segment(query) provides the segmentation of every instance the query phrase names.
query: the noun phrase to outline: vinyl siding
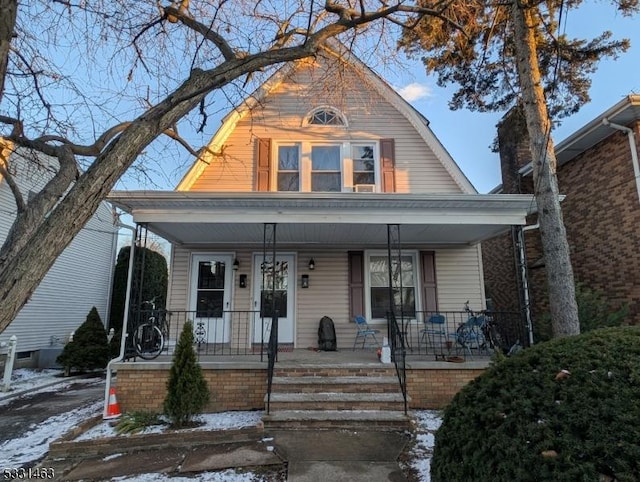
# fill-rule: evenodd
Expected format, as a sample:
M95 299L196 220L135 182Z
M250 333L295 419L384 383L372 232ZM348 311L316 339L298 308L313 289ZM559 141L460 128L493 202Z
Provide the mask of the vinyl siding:
M27 352L50 346L52 338L65 339L83 322L92 307L96 307L103 321L107 321L117 236L116 229L113 224L110 208L105 202L59 257L29 300L6 330L0 334L0 342L6 341L14 334L18 339L18 352ZM13 155L11 161L18 173L16 179L26 197L30 190L38 191L48 179L47 169L39 169ZM6 182L0 180L0 242L4 241L15 216L15 203Z
M317 331L320 318L328 315L334 322L339 348L351 348L355 334L355 328L349 317L348 280L348 258L346 249L325 250L314 250L296 251L296 313L295 348L317 347ZM462 311L465 300L469 300L471 308L478 309L484 305L481 260L479 246L436 250L436 260L438 299L440 311ZM201 249L175 248L169 307L174 310L188 310L189 272L190 253L213 252L217 249ZM248 274L247 288L239 288L237 275L234 284L234 298L233 305L235 310L253 310L253 270L252 259L254 251L243 250L235 253L240 265L237 274ZM303 289L299 286L302 274L309 274L309 288ZM312 272L308 268L309 258L314 258L316 267ZM294 252L282 246L281 252Z
M454 180L408 120L368 84L367 78L355 69L341 64L337 66L321 58L323 63L312 66L307 63L279 85L261 104L239 122L225 143L223 155L210 156L206 159L209 164L190 189L196 191L249 191L254 190L255 138L270 138L275 142L318 141L377 141L384 138L395 138L396 182L396 191L405 193L462 192ZM303 119L308 112L319 106L331 106L341 111L348 119L348 127L318 126L302 126Z

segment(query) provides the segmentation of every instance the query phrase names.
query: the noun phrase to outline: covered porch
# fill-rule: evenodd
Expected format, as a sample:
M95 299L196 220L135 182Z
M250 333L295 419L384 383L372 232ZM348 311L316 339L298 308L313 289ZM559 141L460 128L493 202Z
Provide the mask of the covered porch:
M324 314L335 318L341 349L349 348L355 340L354 315L363 314L378 332L379 346L384 336L392 337L387 313L393 313L407 346L407 355L441 360L442 355L483 356L478 344L472 348L456 344L455 330L469 318L462 305L469 298L475 311L485 308L478 243L524 222L532 205L530 196L506 195L351 193L212 193L139 191L112 193L109 201L132 215L135 222L170 241L174 248L171 262L172 278L166 315L168 329L167 354L171 351L186 319L194 322L199 350L204 356L263 356L272 321L271 308L279 309L280 352L317 347L317 323ZM224 267L223 279L224 293L199 288L197 265ZM348 274L341 266L354 251L365 254L365 273L352 273L350 257ZM429 322L434 314L444 314L445 321L434 337ZM439 262L441 287L435 287L435 266L429 274L424 266ZM141 306L132 306L136 319L143 320L150 314L140 310ZM347 285L343 278L364 277L359 286ZM519 324L516 314L502 314L500 319ZM424 256L425 249L438 254L438 261ZM454 255L465 252L474 257L470 262ZM374 266L386 266L386 272L372 273ZM468 274L456 266L469 263ZM285 267L287 279L278 286ZM525 336L518 331L512 342ZM332 311L326 308L332 305L341 307ZM178 271L189 271L181 279ZM380 281L381 275L390 279Z

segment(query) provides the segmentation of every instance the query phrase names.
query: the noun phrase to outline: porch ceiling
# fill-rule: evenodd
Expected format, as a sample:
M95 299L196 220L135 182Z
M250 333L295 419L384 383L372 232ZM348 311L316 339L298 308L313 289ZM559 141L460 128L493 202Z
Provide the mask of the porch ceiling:
M387 243L387 224L401 224L401 240L403 244L424 245L472 244L494 236L514 225L524 225L527 212L535 205L530 195L498 195L432 194L428 195L375 193L211 193L138 191L116 192L109 195L109 201L132 215L136 223L147 223L150 230L177 244L197 244L260 245L263 241L263 223L278 223L277 240L279 244L379 246Z

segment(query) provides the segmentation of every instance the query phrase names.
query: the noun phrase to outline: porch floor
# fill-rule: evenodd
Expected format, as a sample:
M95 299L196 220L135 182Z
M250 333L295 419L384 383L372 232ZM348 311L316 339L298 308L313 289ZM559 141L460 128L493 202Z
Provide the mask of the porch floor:
M279 352L276 364L278 368L292 368L304 366L353 367L359 366L372 368L382 366L374 350L345 348L334 351L317 351L310 349L295 349L291 351ZM434 354L413 354L409 351L406 358L406 368L435 368L440 369L485 368L489 365L490 355L476 354L458 357L458 363L436 360ZM267 363L267 355L265 352L261 360L259 355L200 355L198 359L202 366L208 368L252 368L265 367ZM153 360L136 359L135 364L162 365L171 364L172 355L162 355ZM390 368L394 367L393 363L386 366ZM126 364L134 361L122 362Z

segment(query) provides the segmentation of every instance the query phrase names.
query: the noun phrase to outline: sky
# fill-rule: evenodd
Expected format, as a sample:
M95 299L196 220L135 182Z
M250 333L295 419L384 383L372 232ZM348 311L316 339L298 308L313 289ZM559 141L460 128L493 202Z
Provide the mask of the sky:
M501 183L498 153L492 152L490 147L496 134L496 126L503 114L474 112L464 109L452 111L448 105L455 86L443 88L437 86L435 76L428 76L420 62L401 57L400 62L407 68L401 69L378 70L379 74L386 80L408 101L429 120L431 129L479 192L485 194ZM640 17L626 18L615 11L608 2L587 1L583 7L565 14L564 28L568 35L583 38L591 38L600 34L605 30L612 30L615 39L627 38L631 39L631 48L616 60L607 59L601 62L597 71L592 77L592 86L589 92L592 100L576 114L563 120L553 133L553 139L556 144L605 111L629 94L640 93ZM209 122L208 135L212 137L222 118L223 112L212 116ZM172 181L166 181L156 188L173 189L183 173L173 173ZM140 188L127 181L120 184L116 189L133 189ZM191 159L185 165L190 165Z
M498 154L492 152L490 147L496 132L496 126L503 113L482 113L465 110L451 111L448 106L453 88L444 89L437 86L434 77L426 75L421 65L416 64L411 67L412 76L406 75L394 79L390 73L382 74L405 98L429 120L431 129L479 192L486 193L501 183ZM605 2L596 3L591 1L579 11L570 11L566 18L566 32L577 37L591 38L606 30L612 30L615 39L628 38L632 41L630 49L616 60L601 61L598 71L592 76L591 101L571 117L563 119L561 125L552 133L555 145L630 94L640 94L640 17L628 19L617 13Z

